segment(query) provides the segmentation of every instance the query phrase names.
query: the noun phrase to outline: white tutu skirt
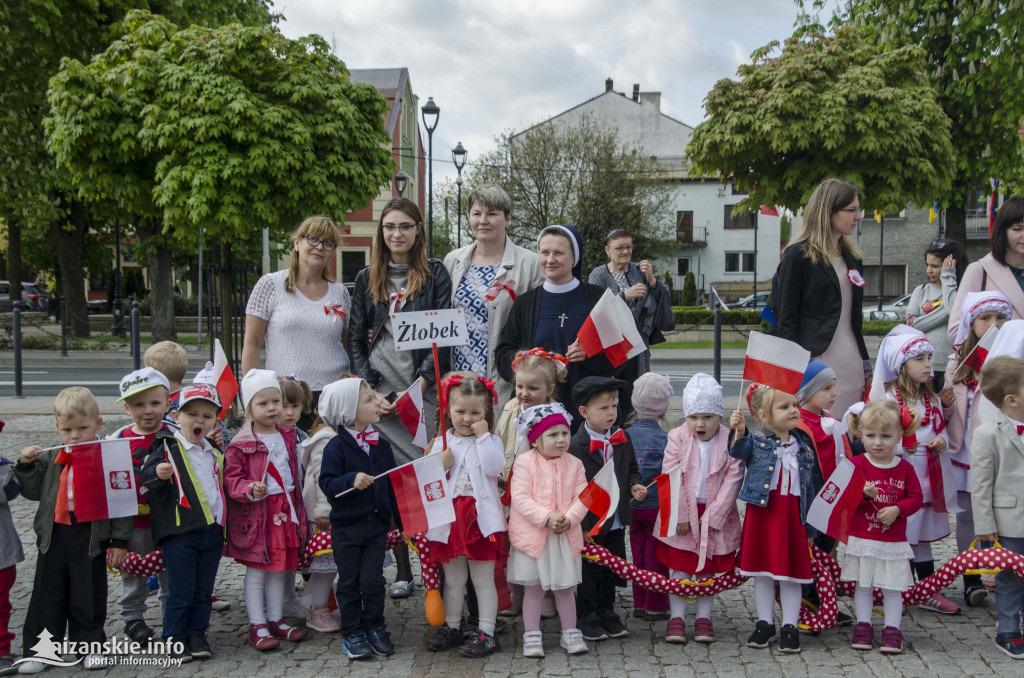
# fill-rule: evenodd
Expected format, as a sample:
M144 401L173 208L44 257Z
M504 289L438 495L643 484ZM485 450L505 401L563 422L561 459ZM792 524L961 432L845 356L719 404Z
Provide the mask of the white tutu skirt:
M910 563L913 556L913 551L908 542L883 542L850 536L847 545L840 544L838 548L841 557L841 580L846 581L855 581L858 586L903 591L908 590L914 583Z
M573 588L581 581L582 565L581 555L574 556L566 534L557 535L549 533L540 557L535 559L520 551L512 549L507 564L507 582L531 587L539 585L546 590L557 590Z

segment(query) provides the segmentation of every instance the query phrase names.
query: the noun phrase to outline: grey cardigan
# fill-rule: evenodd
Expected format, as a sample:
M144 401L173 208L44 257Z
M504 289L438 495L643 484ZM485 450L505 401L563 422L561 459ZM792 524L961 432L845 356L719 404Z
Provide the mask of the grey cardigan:
M623 292L607 265L601 265L592 270L589 277L589 283L609 289L625 301L631 310L638 329L648 346L663 342L664 338L662 332L675 329L675 318L671 308L671 302L666 286L657 280L654 286L650 286L646 277L635 263L630 262L625 274L627 287L641 282L648 285L647 293L642 297L626 301Z

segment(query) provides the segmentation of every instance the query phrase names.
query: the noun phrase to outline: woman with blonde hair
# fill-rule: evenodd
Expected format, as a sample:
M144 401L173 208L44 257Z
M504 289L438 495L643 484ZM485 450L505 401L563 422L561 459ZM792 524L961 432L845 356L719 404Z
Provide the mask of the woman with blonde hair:
M350 369L347 347L351 301L348 291L334 277L334 253L339 243L339 231L332 219L326 216L313 216L305 219L291 235L292 247L289 268L262 276L255 285L247 303L242 358L242 376L260 365L260 349L266 344L266 369L306 382L312 391L311 408L304 413L296 425L307 433L323 387L334 381L339 373Z
M805 210L803 229L786 249L773 278L770 303L777 318L774 333L778 336L795 342L810 352L812 356L828 365L836 374L838 395L833 411L843 412L852 404L861 400L872 368L862 334L863 268L860 251L851 238L861 218L861 192L855 185L830 177L822 182L813 193ZM850 359L858 354L862 362Z

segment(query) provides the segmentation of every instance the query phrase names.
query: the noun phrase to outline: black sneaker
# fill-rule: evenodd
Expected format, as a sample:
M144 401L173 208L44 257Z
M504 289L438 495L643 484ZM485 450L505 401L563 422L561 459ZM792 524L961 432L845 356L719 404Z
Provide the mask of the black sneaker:
M165 639L168 657L176 663L182 664L187 662L192 661L193 657L189 648L189 642L185 639L178 639L169 637Z
M205 634L198 634L189 637L187 645L192 658L203 659L212 657L212 650Z
M460 626L459 630L463 639L467 640L473 637L478 627L478 621L476 621L462 617L460 621ZM495 622L495 635L506 630L509 626L507 621L498 617Z
M481 630L477 630L465 644L461 647L459 651L461 655L472 658L482 658L501 651L501 646L496 637L485 633Z
M629 631L616 614L612 612L604 613L600 618L600 623L609 638L614 638L625 637L629 635Z
M758 648L762 649L767 647L776 634L776 629L774 624L763 620L759 620L756 625L754 631L748 639L747 644L750 647Z
M780 644L779 651L785 653L801 653L801 647L799 635L797 628L791 624L782 626L780 638Z
M148 626L144 620L138 619L126 622L124 634L135 642L144 645L150 640L154 638L155 633L153 629Z
M984 586L979 583L969 585L964 592L964 600L966 605L970 607L976 607L981 605L986 597L988 592Z
M839 627L843 627L850 626L854 621L853 617L843 612L839 611L838 610L835 626Z
M445 624L436 629L428 641L428 648L434 651L441 651L453 648L459 645L462 639L462 632Z
M386 626L383 624L371 630L368 634L368 641L374 653L381 656L391 656L396 650Z
M11 654L6 654L1 656L0 657L0 676L13 675L18 673L18 667L13 664L17 659L17 657Z
M597 615L588 615L578 620L578 627L585 640L596 641L604 640L608 638L607 633Z
M998 635L996 639L996 643L1000 650L1009 656L1014 659L1024 659L1024 639L1018 635L1008 635Z
M343 650L346 656L353 660L363 659L369 657L373 654L373 650L370 644L366 633L362 632L357 632L345 636L343 646Z

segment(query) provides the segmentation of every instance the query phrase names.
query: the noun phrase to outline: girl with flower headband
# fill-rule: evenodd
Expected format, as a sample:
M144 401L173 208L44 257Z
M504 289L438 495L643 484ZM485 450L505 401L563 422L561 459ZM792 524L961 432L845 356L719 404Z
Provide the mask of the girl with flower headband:
M440 393L447 436L434 438L427 454L439 454L447 471L444 490L446 496L453 496L456 518L455 522L427 530L431 554L442 566L445 574L443 597L447 621L433 633L427 644L432 651L451 649L462 642L461 619L467 581L471 576L479 611L479 628L461 648L459 653L468 657L485 657L501 649L494 634L498 609L498 592L494 577L507 558L506 536L507 526L500 501L497 481L504 464L504 449L500 438L490 432L494 422L493 405L497 398L493 382L470 372L452 372L443 379Z
M914 568L919 579L924 579L935 572L931 543L949 535L949 513L959 513L945 424L945 416L952 413L953 396L947 393L947 399L942 401L933 388L931 364L934 347L920 330L898 324L882 341L879 347L870 394L870 400L889 399L919 415L921 424L916 434L904 438L902 448L896 451L912 464L922 488L924 501L921 509L907 520L907 539L914 551ZM923 609L948 614L958 613L960 607L937 592L921 605Z

